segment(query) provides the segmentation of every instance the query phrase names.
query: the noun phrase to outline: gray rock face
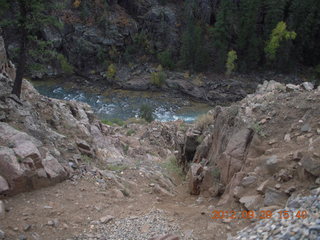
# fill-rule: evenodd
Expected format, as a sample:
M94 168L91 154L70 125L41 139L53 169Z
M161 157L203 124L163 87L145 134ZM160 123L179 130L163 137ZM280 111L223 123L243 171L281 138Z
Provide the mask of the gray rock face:
M302 85L304 89L308 91L312 91L314 88L314 84L310 82L303 82Z
M203 173L203 166L202 168L201 164L196 164L196 163L191 165L188 175L189 181L189 188L190 194L197 195L200 193L200 185L203 178L202 171Z
M266 192L265 193L264 205L267 206L272 206L276 205L280 206L284 206L288 198L288 195L285 193L272 188L267 188Z
M315 156L308 155L304 156L301 162L303 167L310 173L315 176L318 177L320 176L320 158L316 156Z
M177 24L177 19L175 11L171 7L154 6L144 15L143 20L144 28L150 36L150 38L154 40L154 44L157 49L163 50L170 49L174 52L178 49L179 44L179 38Z
M0 177L0 195L5 192L9 190L9 186L6 180L1 176Z
M258 209L262 206L262 199L261 195L254 195L252 196L245 196L240 198L239 202L243 204L247 210L251 210Z
M0 69L6 62L7 64L7 57L5 49L4 40L2 36L0 36Z

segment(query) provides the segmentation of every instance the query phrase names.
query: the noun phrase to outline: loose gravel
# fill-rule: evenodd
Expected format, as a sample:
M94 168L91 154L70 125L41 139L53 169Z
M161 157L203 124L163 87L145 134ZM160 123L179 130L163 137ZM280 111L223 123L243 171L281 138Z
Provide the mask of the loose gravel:
M96 225L91 225L91 233L84 233L79 236L75 237L74 240L147 240L154 237L162 236L168 234L174 234L181 237L183 235L178 225L175 224L172 219L167 218L163 211L158 209L156 209L151 211L147 214L142 216L132 216L125 218L119 219L115 219L106 224L96 223Z
M254 224L254 226L249 226L239 232L237 236L238 237L230 238L236 240L280 240L320 240L320 188L315 190L313 195L304 197L300 197L290 198L287 203L287 208L273 212L272 218L261 220ZM296 217L298 211L302 212L303 210L307 211L308 215L305 219ZM280 218L280 211L288 211L290 215L289 219Z

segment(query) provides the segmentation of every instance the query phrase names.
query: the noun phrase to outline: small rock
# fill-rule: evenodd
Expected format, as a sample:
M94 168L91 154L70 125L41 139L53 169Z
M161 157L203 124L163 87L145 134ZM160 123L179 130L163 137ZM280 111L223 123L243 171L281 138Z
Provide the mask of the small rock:
M2 239L0 240L5 239L5 234L1 229L0 232L0 239Z
M0 202L0 219L6 218L5 217L5 205L3 201L1 199Z
M276 184L275 187L275 189L279 190L281 188L281 184Z
M265 191L268 183L269 183L269 180L264 181L261 185L260 183L260 186L256 189L258 193L263 194L264 194Z
M316 130L318 135L320 135L320 129L319 128Z
M320 185L320 177L318 177L315 181L316 184L319 185Z
M23 235L21 235L17 238L20 240L27 240L27 237Z
M284 139L285 142L290 142L291 141L291 137L289 133L287 134L285 134Z
M309 124L308 123L304 124L301 128L301 131L304 132L310 132L311 130L311 128Z
M107 215L107 216L100 218L100 222L103 224L105 224L109 222L115 218L111 215Z
M287 194L281 191L279 191L275 189L268 187L265 194L264 204L265 206L280 205L284 206L288 198Z
M284 193L291 194L296 191L296 187L294 186L292 186L288 188L284 191L286 192Z
M252 210L260 208L262 200L261 196L259 195L254 195L252 196L245 196L240 198L239 202L243 204L247 210Z
M31 229L31 225L29 224L28 224L24 226L23 230L26 232L30 230Z
M278 142L276 139L273 139L269 141L269 145L272 145Z
M245 187L249 186L256 183L257 179L257 177L255 176L247 176L249 177L244 177L241 182L241 185Z
M303 82L302 85L304 89L308 91L312 91L314 88L314 84L310 82Z
M277 170L278 172L279 166L279 162L280 162L277 156L275 155L272 156L266 160L266 165L267 169L269 172L269 173L273 175Z

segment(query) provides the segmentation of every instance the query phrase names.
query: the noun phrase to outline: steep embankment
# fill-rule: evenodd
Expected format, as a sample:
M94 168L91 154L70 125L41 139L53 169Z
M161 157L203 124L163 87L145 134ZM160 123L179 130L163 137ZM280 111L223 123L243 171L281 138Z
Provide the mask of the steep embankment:
M304 83L300 86L290 84L285 85L272 81L259 86L256 94L249 95L243 100L227 108L217 107L191 129L188 130L185 140L180 145L180 161L189 172L189 192L196 195L200 194L205 197L216 198L218 208L224 211L239 210L253 210L257 214L262 211L272 211L286 207L289 207L283 211L289 211L291 220L283 219L275 213L272 221L268 219L258 225L254 229L250 228L240 234L241 239L248 239L249 234L255 239L268 239L272 237L283 239L294 235L310 239L320 235L319 228L319 205L320 167L320 108L320 89L313 90L313 85L309 83ZM298 218L295 214L307 208L308 216L304 221ZM229 215L217 217L226 221L230 221ZM300 195L310 197L299 199L294 199ZM306 201L305 207L301 202ZM292 231L294 225L297 230Z

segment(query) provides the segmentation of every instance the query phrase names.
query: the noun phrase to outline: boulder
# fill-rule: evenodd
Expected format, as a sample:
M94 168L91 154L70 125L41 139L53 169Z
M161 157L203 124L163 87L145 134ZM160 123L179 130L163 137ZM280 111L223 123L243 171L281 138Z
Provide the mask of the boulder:
M189 190L190 194L195 195L201 194L200 193L200 185L203 179L203 168L201 164L197 163L193 163L190 168L190 169L188 173L189 185Z
M307 154L301 159L302 166L306 171L310 173L316 177L319 177L320 175L320 158L317 156L309 154Z
M42 164L45 171L50 179L54 182L58 182L65 179L66 178L68 174L67 173L63 167L58 161L57 159L53 157L50 153L47 153L45 158L43 159L42 160Z
M40 153L36 146L30 141L26 141L24 142L18 143L14 149L13 147L14 153L15 151L16 156L22 160L28 158L29 158L35 161L39 161L40 157L41 159Z
M25 173L18 161L13 150L9 148L5 147L0 147L0 175L4 177L10 186L11 189L16 188L23 187L24 180L24 175Z
M264 205L267 206L277 205L280 206L285 206L286 202L287 202L288 196L287 194L281 191L268 187L266 190L265 194Z
M262 199L261 195L252 195L250 196L244 196L239 199L239 202L243 204L247 210L254 210L259 209L262 205Z
M304 89L308 91L312 91L314 88L314 84L310 82L303 82L302 85Z

